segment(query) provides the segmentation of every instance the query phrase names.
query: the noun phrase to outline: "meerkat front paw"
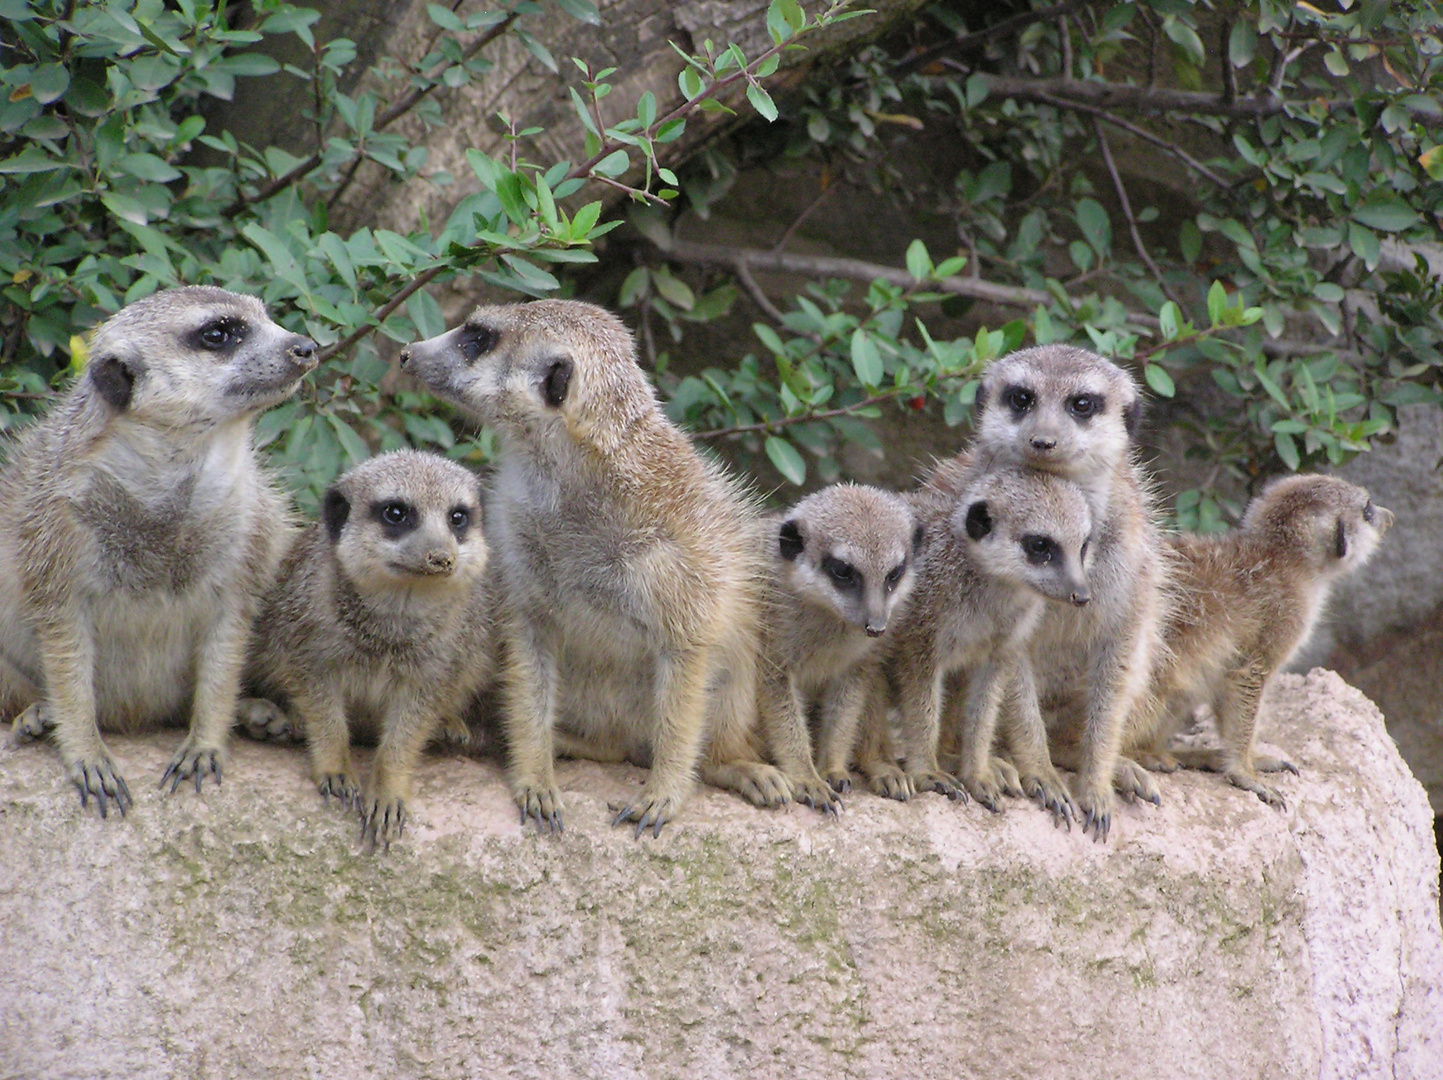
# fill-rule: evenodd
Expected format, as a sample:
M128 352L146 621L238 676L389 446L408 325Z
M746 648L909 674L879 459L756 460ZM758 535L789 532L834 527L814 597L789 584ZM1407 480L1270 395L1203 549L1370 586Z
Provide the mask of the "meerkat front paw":
M78 759L67 764L67 776L79 791L82 808L88 807L89 797L94 796L102 819L108 817L108 801L113 803L123 816L134 803L126 783L116 770L114 761L102 747L97 753Z
M843 808L843 803L837 791L825 780L819 777L791 781L791 799L799 804L804 804L817 811L837 817Z
M839 795L846 795L850 793L853 785L850 773L844 769L838 770L829 770L823 773L823 777L831 789Z
M270 700L262 698L244 698L237 705L237 726L248 737L257 741L284 742L298 742L304 739L303 732L287 713Z
M348 769L344 771L319 773L315 778L318 790L328 805L332 796L336 798L343 808L359 807L360 787L355 775Z
M1170 752L1163 750L1134 752L1133 757L1136 762L1145 769L1156 772L1171 773L1179 770L1181 765L1178 759Z
M708 784L734 792L754 805L765 808L777 808L792 800L792 784L781 771L772 766L753 761L731 761L721 764L705 765L702 770L702 777Z
M903 769L893 764L880 764L872 767L869 772L869 787L877 795L899 801L910 801L917 793L911 779Z
M56 724L51 711L43 702L35 702L18 714L13 720L12 729L14 741L18 744L41 740L47 737L54 731Z
M1237 768L1225 770L1225 777L1235 786L1254 793L1261 800L1268 805L1280 810L1286 809L1285 799L1278 791L1260 782L1255 775L1243 771Z
M1076 795L1075 804L1084 835L1092 830L1094 842L1105 842L1108 838L1115 801L1111 784L1092 786L1083 785Z
M214 775L217 787L221 785L224 756L223 748L200 745L192 736L188 736L164 770L158 786L163 788L168 780L171 782L170 793L174 793L181 782L193 776L196 793L200 793L205 774Z
M1049 768L1046 773L1029 774L1020 777L1022 789L1026 796L1036 801L1052 815L1054 826L1063 825L1070 831L1072 822L1077 818L1077 811L1070 792L1058 774Z
M405 800L398 795L387 793L378 793L366 796L360 808L361 826L361 841L373 854L379 847L388 854L392 840L398 840L403 836L406 820Z
M559 792L554 786L544 786L525 784L516 791L514 799L519 809L520 823L524 828L528 818L534 818L539 831L549 831L553 834L558 834L564 831L562 816L562 805Z
M959 779L967 793L981 805L994 813L1000 813L1002 809L1001 799L1005 795L1021 796L1023 792L1018 774L1011 764L999 758L991 758L978 774L962 774Z
M939 770L910 771L906 774L915 792L933 791L943 795L953 801L967 802L969 798L966 790L954 776Z
M1253 755L1254 770L1260 772L1279 772L1286 771L1295 775L1300 775L1298 767L1288 760L1267 755Z
M1130 802L1135 798L1150 802L1157 807L1161 805L1160 791L1146 769L1140 764L1126 757L1120 757L1114 775L1114 785Z
M659 837L662 827L673 819L683 802L680 796L649 793L644 787L637 798L624 805L608 804L609 808L617 813L612 823L613 827L634 821L636 825L634 836L639 838L650 825L654 839Z

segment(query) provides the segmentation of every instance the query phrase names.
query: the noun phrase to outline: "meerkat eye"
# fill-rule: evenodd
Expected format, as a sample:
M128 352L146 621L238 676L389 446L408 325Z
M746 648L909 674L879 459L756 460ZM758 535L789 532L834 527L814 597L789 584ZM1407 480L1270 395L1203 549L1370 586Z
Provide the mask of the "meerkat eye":
M1362 511L1362 516L1365 522L1372 524L1376 524L1376 511L1373 503L1368 499Z
M1028 562L1034 565L1045 565L1052 562L1058 551L1058 546L1055 541L1048 537L1034 534L1022 537L1020 543Z
M884 585L887 592L893 591L899 583L906 571L907 565L905 561L892 569L884 578Z
M1069 413L1078 419L1088 419L1103 409L1103 400L1100 396L1087 394L1078 394L1069 399L1066 404Z
M451 510L448 518L450 527L458 536L464 533L469 526L470 514L465 507L456 507Z
M1002 396L1003 403L1016 414L1024 414L1034 406L1035 396L1029 389L1019 386L1012 386L1005 389Z
M194 336L194 344L209 351L220 351L232 348L244 341L245 331L245 324L239 320L232 317L225 317L213 321L202 327Z
M373 511L375 518L390 530L402 530L414 524L412 508L406 503L398 500L394 500L378 504Z
M499 333L492 328L480 323L468 323L463 325L457 336L457 347L467 363L473 363L482 356L492 351L499 341Z
M858 582L857 572L853 566L832 556L826 556L822 561L822 569L839 588L849 588L855 586Z

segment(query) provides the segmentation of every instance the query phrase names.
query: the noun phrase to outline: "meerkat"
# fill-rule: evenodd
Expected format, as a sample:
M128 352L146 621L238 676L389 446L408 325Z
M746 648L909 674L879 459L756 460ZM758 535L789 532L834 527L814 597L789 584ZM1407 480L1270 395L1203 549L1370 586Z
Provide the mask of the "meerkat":
M242 702L242 713L280 706L308 743L313 778L322 796L360 810L363 841L386 847L404 832L412 775L421 751L447 717L458 717L492 674L491 634L480 482L468 469L437 455L404 450L373 457L343 474L324 495L321 521L310 525L295 541L254 627L250 684L259 697ZM350 762L350 728L377 736L378 751L364 798Z
M636 835L671 821L693 787L695 773L760 805L781 805L790 799L790 786L780 771L762 761L757 743L756 672L761 593L768 567L760 537L761 515L720 468L700 456L683 433L666 418L636 359L631 334L613 314L582 302L546 300L520 305L478 308L460 327L402 350L400 363L435 393L480 417L497 431L502 453L488 507L488 537L499 568L502 681L511 788L521 815L557 832L563 823L553 767L554 753L645 763L651 768L641 794L618 810L614 824L636 821Z
M834 814L851 783L848 770L872 666L878 661L880 640L905 606L914 578L913 567L922 542L922 528L905 502L894 494L865 486L838 484L818 491L769 521L768 542L774 571L764 622L758 696L763 725L775 758L792 785L794 799ZM819 717L815 758L808 728L808 715L815 707Z
M897 706L904 770L899 770L892 755L883 753L885 718L875 693L867 722L872 731L865 768L877 793L905 800L921 790L935 790L959 800L969 795L996 812L1003 794L1024 794L1020 779L1010 764L992 755L1000 704L1031 689L1029 643L1050 606L1084 607L1091 601L1088 572L1093 525L1086 498L1076 486L1043 472L988 465L963 478L961 498L927 497L912 500L921 516L925 539L917 568L917 580L908 614L887 645L882 668L889 700ZM960 726L955 739L961 751L957 778L941 770L938 760L946 678L957 670L967 672L965 698L954 715ZM1035 701L1013 701L1012 707L1031 715L1042 729ZM1053 792L1053 803L1064 806L1062 794Z
M1147 699L1133 715L1126 742L1130 753L1146 766L1166 771L1182 766L1221 772L1235 786L1253 792L1265 803L1283 809L1283 796L1259 780L1258 772L1298 771L1289 761L1253 753L1257 713L1267 683L1310 637L1335 583L1368 562L1395 518L1391 511L1373 504L1367 491L1333 476L1295 475L1272 481L1251 501L1237 531L1219 536L1180 535L1170 539L1179 599L1164 628L1166 650L1155 665ZM1213 707L1223 748L1219 750L1168 750L1168 741L1191 710L1202 703Z
M975 440L970 450L936 468L923 487L949 492L971 471L973 458L1044 472L1077 484L1089 504L1094 530L1089 577L1093 601L1084 607L1048 606L1031 643L1032 669L1051 740L1052 753L1032 735L1030 726L1009 709L1003 722L1018 770L1045 787L1051 763L1075 770L1075 802L1084 828L1102 842L1110 831L1115 786L1129 796L1160 803L1159 788L1140 765L1120 754L1127 717L1144 694L1170 599L1168 557L1154 511L1151 487L1133 451L1141 415L1141 402L1135 381L1118 366L1086 350L1068 346L1042 346L1016 352L994 363L985 374L977 395Z
M128 305L95 329L84 374L50 414L20 437L0 478L0 499L9 509L0 522L0 704L20 739L52 734L84 808L92 795L103 817L111 804L123 813L131 806L130 792L101 737L101 729L126 732L189 721L189 734L164 771L160 784L221 777L250 624L291 533L287 503L261 470L251 441L255 415L290 396L318 360L314 343L271 322L258 299L197 285L162 292Z

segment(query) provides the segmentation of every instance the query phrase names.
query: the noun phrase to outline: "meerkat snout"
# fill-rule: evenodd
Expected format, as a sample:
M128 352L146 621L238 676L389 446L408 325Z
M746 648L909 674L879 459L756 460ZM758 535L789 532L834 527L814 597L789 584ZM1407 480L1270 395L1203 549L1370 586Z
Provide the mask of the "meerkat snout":
M452 552L434 549L426 553L423 563L424 569L428 572L438 574L449 574L455 567L455 556Z
M305 371L311 370L317 366L318 360L318 350L315 342L308 337L298 337L287 349L287 355L300 367Z
M1030 440L1030 444L1033 449L1040 451L1049 451L1056 448L1057 442L1055 438L1048 436L1033 436Z
M1070 596L1070 602L1075 606L1080 607L1084 606L1090 602L1090 592L1084 587L1073 591Z

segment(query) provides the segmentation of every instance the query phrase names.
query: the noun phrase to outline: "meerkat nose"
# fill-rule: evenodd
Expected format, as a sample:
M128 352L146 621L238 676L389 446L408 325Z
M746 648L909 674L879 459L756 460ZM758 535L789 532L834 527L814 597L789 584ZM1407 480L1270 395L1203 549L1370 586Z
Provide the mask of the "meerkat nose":
M882 636L886 630L886 623L875 624L868 622L865 627L865 631L868 637L875 638Z
M1055 438L1044 436L1034 436L1030 438L1030 444L1033 449L1046 451L1054 449L1057 444Z
M453 570L455 563L455 556L445 551L430 551L425 558L425 564L428 571L434 573L449 573Z
M317 359L317 344L309 338L300 338L291 344L287 351L289 356L298 363L308 368L315 366Z
M409 346L405 346L400 352L398 360L399 366L403 368L407 366L411 358L411 351Z
M1069 598L1072 604L1079 607L1084 606L1090 602L1090 593L1084 589L1073 590Z

